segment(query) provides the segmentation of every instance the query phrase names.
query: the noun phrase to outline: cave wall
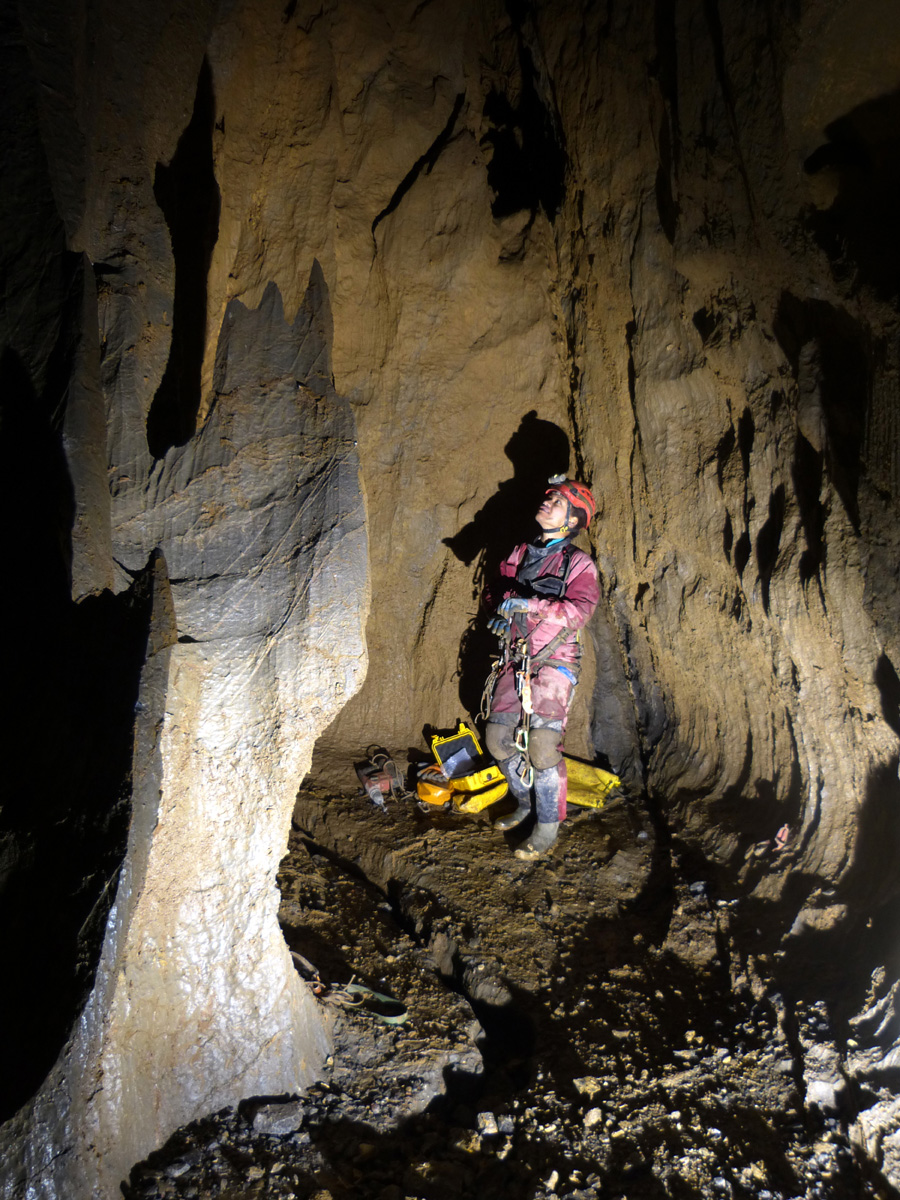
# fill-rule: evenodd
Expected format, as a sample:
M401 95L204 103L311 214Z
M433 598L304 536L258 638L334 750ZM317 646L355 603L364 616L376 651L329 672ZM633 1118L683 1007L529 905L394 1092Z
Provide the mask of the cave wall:
M896 518L896 247L888 197L896 198L897 17L888 4L805 4L790 15L765 4L481 7L456 35L446 16L391 8L377 27L342 9L331 44L365 44L377 69L346 86L355 116L342 130L356 148L334 194L340 216L335 369L356 404L372 541L373 610L366 635L375 669L318 745L321 772L376 739L399 751L476 705L487 651L477 632L478 573L491 568L559 456L594 485L605 507L590 535L607 593L596 619L569 750L606 756L637 793L645 789L679 839L719 865L729 883L776 900L788 875L747 866L747 848L790 826L792 864L808 897L847 886L861 903L880 902L897 887L890 859L897 845ZM858 839L876 827L886 852L877 872L866 868ZM554 426L568 439L568 455L549 434Z
M207 51L212 11L191 4L136 14L111 7L37 8L7 18L6 50L21 107L6 116L15 157L4 189L10 209L3 263L16 286L6 298L3 447L26 505L20 563L38 598L28 622L45 617L48 633L38 656L25 644L14 660L13 692L22 697L12 803L4 806L3 885L24 982L8 1004L4 1117L2 1195L115 1196L131 1165L191 1118L251 1095L297 1092L317 1077L330 1046L330 1026L295 971L278 925L276 873L285 849L293 802L317 736L366 673L363 631L369 599L365 525L353 411L333 385L330 290L311 246L296 256L286 302L273 267L254 296L232 293L213 327L206 321L210 257L217 238L222 199L213 171L214 108ZM36 716L49 720L50 752L35 748ZM28 510L30 491L46 497Z
M786 904L786 928L848 927L896 893L898 833L897 422L897 99L900 27L886 0L753 3L424 5L391 1L171 3L128 12L99 0L68 6L40 0L6 13L5 57L15 99L5 117L16 186L5 188L4 457L11 500L34 492L17 553L34 571L44 624L68 631L46 662L47 680L73 648L95 662L118 602L131 662L116 693L136 702L156 666L154 722L120 734L136 748L103 793L110 849L82 903L107 930L81 1028L62 1066L75 1117L33 1140L38 1163L96 1121L107 1182L182 1121L242 1093L303 1086L328 1042L297 994L274 921L274 875L294 791L318 737L317 773L338 780L371 741L401 752L477 706L489 648L478 613L479 586L511 542L526 532L547 475L566 468L591 482L603 508L589 535L606 593L591 629L569 751L605 758L727 886ZM24 896L45 852L25 807L3 843L8 877ZM131 1101L80 1109L84 1080L97 1064ZM139 1015L152 996L173 994L171 1056L156 1057L162 1031ZM95 767L87 763L71 806L55 801L59 826L93 827L80 806ZM774 871L746 851L789 826L789 852ZM278 983L261 1007L257 947ZM150 818L136 800L146 779L158 780ZM64 723L86 694L73 673ZM216 1018L223 995L244 997L244 1009ZM58 796L60 774L47 769L43 794ZM263 1045L274 1048L248 1074L243 1063ZM124 860L116 904L105 884ZM133 971L133 996L114 985Z
M896 740L877 675L885 648L895 638L893 606L871 604L869 545L884 539L895 498L865 467L870 395L884 393L877 348L896 341L894 303L847 261L830 261L819 236L823 216L838 222L833 196L822 197L809 160L827 130L788 124L782 97L789 71L795 99L804 83L811 96L854 73L857 106L876 81L826 53L809 31L831 24L813 7L795 24L767 25L767 9L683 4L598 23L577 40L549 22L544 32L551 76L591 80L574 95L559 92L572 174L561 219L571 249L566 263L585 455L604 486L608 512L597 538L637 711L647 784L688 839L701 841L707 854L738 869L749 844L787 823L802 846L797 865L830 886L854 861L860 809L882 765L896 760ZM595 129L585 112L601 120L611 152L597 159ZM641 78L650 76L641 111L632 102ZM872 802L894 808L895 792ZM599 749L606 730L594 726ZM887 253L894 236L884 225Z

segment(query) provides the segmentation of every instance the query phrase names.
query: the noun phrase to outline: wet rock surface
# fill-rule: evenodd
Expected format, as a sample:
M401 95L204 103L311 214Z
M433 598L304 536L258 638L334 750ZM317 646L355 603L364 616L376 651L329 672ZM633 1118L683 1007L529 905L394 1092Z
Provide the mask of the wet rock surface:
M718 898L709 882L688 877L644 812L627 800L611 800L602 811L573 810L552 857L523 864L510 854L519 837L493 831L489 812L475 817L421 811L413 801L392 801L384 815L362 797L309 790L299 796L290 847L280 871L282 926L299 970L333 1022L334 1050L324 1078L301 1097L261 1097L188 1126L134 1171L123 1192L131 1200L165 1197L371 1197L375 1200L441 1200L452 1197L754 1197L777 1200L897 1195L850 1140L846 1112L809 1081L835 1055L833 1027L824 1005L787 1002L770 980L748 976L732 942L741 901ZM405 1006L405 1024L382 1023L399 1009L371 998L352 1008L344 987L352 981Z

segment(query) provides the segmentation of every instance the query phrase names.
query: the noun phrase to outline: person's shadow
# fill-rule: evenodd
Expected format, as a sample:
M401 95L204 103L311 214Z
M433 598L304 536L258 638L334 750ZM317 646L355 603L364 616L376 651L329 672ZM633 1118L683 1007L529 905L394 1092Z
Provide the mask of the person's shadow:
M458 656L459 694L465 713L478 715L484 683L490 669L491 658L498 648L497 638L487 630L486 615L479 605L485 585L498 575L501 562L517 544L531 539L537 531L535 514L547 489L550 475L567 474L570 456L569 437L558 425L540 418L534 409L525 415L504 449L513 467L513 477L500 483L497 490L470 522L451 537L442 540L465 565L475 562L472 596L478 609L462 636Z

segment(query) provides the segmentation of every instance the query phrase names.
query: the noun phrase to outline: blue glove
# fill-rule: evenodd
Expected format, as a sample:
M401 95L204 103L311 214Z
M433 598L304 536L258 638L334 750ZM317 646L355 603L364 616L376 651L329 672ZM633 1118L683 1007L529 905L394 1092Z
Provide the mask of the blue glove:
M504 618L496 615L489 619L488 624L488 630L497 636L502 638L508 635L510 631L510 622Z
M516 613L527 612L530 606L530 601L524 598L513 598L511 597L503 601L498 607L498 613L502 616L507 618Z

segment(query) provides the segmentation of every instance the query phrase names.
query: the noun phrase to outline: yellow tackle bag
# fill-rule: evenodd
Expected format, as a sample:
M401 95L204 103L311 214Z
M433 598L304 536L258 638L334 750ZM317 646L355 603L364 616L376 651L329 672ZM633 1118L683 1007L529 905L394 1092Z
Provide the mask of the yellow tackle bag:
M564 756L568 782L567 801L577 806L591 808L602 808L607 800L613 793L623 790L622 782L616 775L576 759Z

